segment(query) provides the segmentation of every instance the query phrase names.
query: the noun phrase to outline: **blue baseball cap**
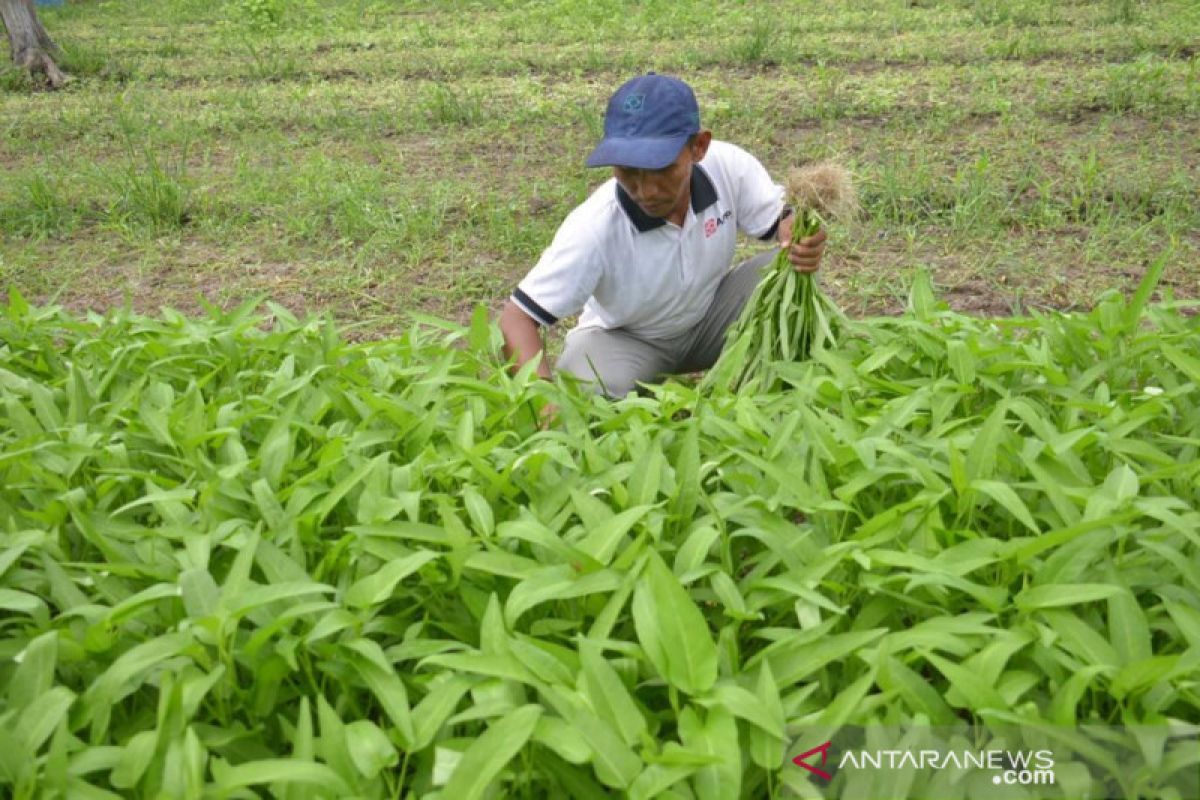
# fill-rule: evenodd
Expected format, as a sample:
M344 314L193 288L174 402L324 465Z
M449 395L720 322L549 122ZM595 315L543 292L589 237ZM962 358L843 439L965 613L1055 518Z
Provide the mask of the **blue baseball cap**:
M679 79L650 72L632 79L621 86L609 100L604 121L604 137L586 160L587 167L616 166L644 169L661 169L675 161L689 137L700 131L699 107L692 89Z

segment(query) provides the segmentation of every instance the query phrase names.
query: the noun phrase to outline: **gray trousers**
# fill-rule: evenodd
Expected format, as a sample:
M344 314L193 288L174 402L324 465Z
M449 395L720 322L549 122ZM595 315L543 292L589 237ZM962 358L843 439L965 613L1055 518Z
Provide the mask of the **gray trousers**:
M694 328L670 339L650 340L637 337L624 329L577 328L567 334L562 355L557 360L557 369L590 383L591 390L617 398L636 390L636 383L655 383L668 375L708 369L716 362L724 345L726 331L737 319L760 279L762 270L771 263L778 250L772 249L743 262L726 274L719 284L709 309Z

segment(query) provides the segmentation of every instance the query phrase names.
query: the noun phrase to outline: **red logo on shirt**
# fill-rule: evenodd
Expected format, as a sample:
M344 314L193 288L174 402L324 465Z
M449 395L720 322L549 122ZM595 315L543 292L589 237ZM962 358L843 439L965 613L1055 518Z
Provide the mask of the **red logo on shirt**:
M727 221L733 215L732 211L726 210L722 216L707 219L704 224L705 238L710 238L718 231L719 227Z

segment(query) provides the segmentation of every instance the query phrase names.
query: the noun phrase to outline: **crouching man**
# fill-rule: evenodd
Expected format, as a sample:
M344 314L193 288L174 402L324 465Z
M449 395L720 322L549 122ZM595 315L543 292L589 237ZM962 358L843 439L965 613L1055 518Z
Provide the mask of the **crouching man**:
M649 73L622 84L607 104L603 138L585 162L590 167L612 167L612 176L566 217L549 247L511 295L498 319L509 355L521 365L544 350L540 329L581 311L577 326L568 333L556 368L590 383L594 390L616 398L671 374L709 369L721 353L727 328L735 322L776 250L767 251L733 267L737 233L789 246L793 216L784 203L784 192L755 157L735 145L713 139L711 132L701 127L698 104L689 85L675 78ZM788 258L799 272L817 271L824 249L824 230L789 247ZM544 357L538 371L548 379L553 373Z

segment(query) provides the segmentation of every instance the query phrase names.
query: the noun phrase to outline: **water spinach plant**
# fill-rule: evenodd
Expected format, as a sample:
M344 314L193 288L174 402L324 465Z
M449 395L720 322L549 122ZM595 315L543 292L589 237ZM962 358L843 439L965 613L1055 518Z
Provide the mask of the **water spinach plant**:
M813 351L834 343L833 322L841 315L835 304L822 292L813 274L797 272L788 259L787 248L782 248L767 268L735 324L726 333L726 346L718 363L705 377L703 386L707 389L719 384L738 390L757 377L762 389L777 387L773 370L776 363L807 360ZM842 166L829 162L820 162L791 170L787 179L787 192L795 212L790 242L794 244L816 233L824 222L851 217L857 210L857 199L851 176Z
M351 343L329 320L297 320L279 307L247 307L202 318L120 312L79 317L12 298L0 314L0 789L9 797L439 798L548 797L723 798L814 795L813 776L791 763L812 727L905 721L1127 725L1044 796L1162 796L1196 772L1183 730L1200 715L1200 362L1195 355L1200 319L1179 303L1149 304L1150 279L1132 299L1111 293L1093 312L982 320L948 312L918 280L907 316L847 322L837 346L777 367L780 391L701 393L677 382L612 404L499 366L484 313L468 328L428 321L395 340ZM973 797L994 789L985 776L917 775L910 796ZM844 794L884 797L886 773L837 776ZM543 431L536 411L547 401L559 405L561 425Z

